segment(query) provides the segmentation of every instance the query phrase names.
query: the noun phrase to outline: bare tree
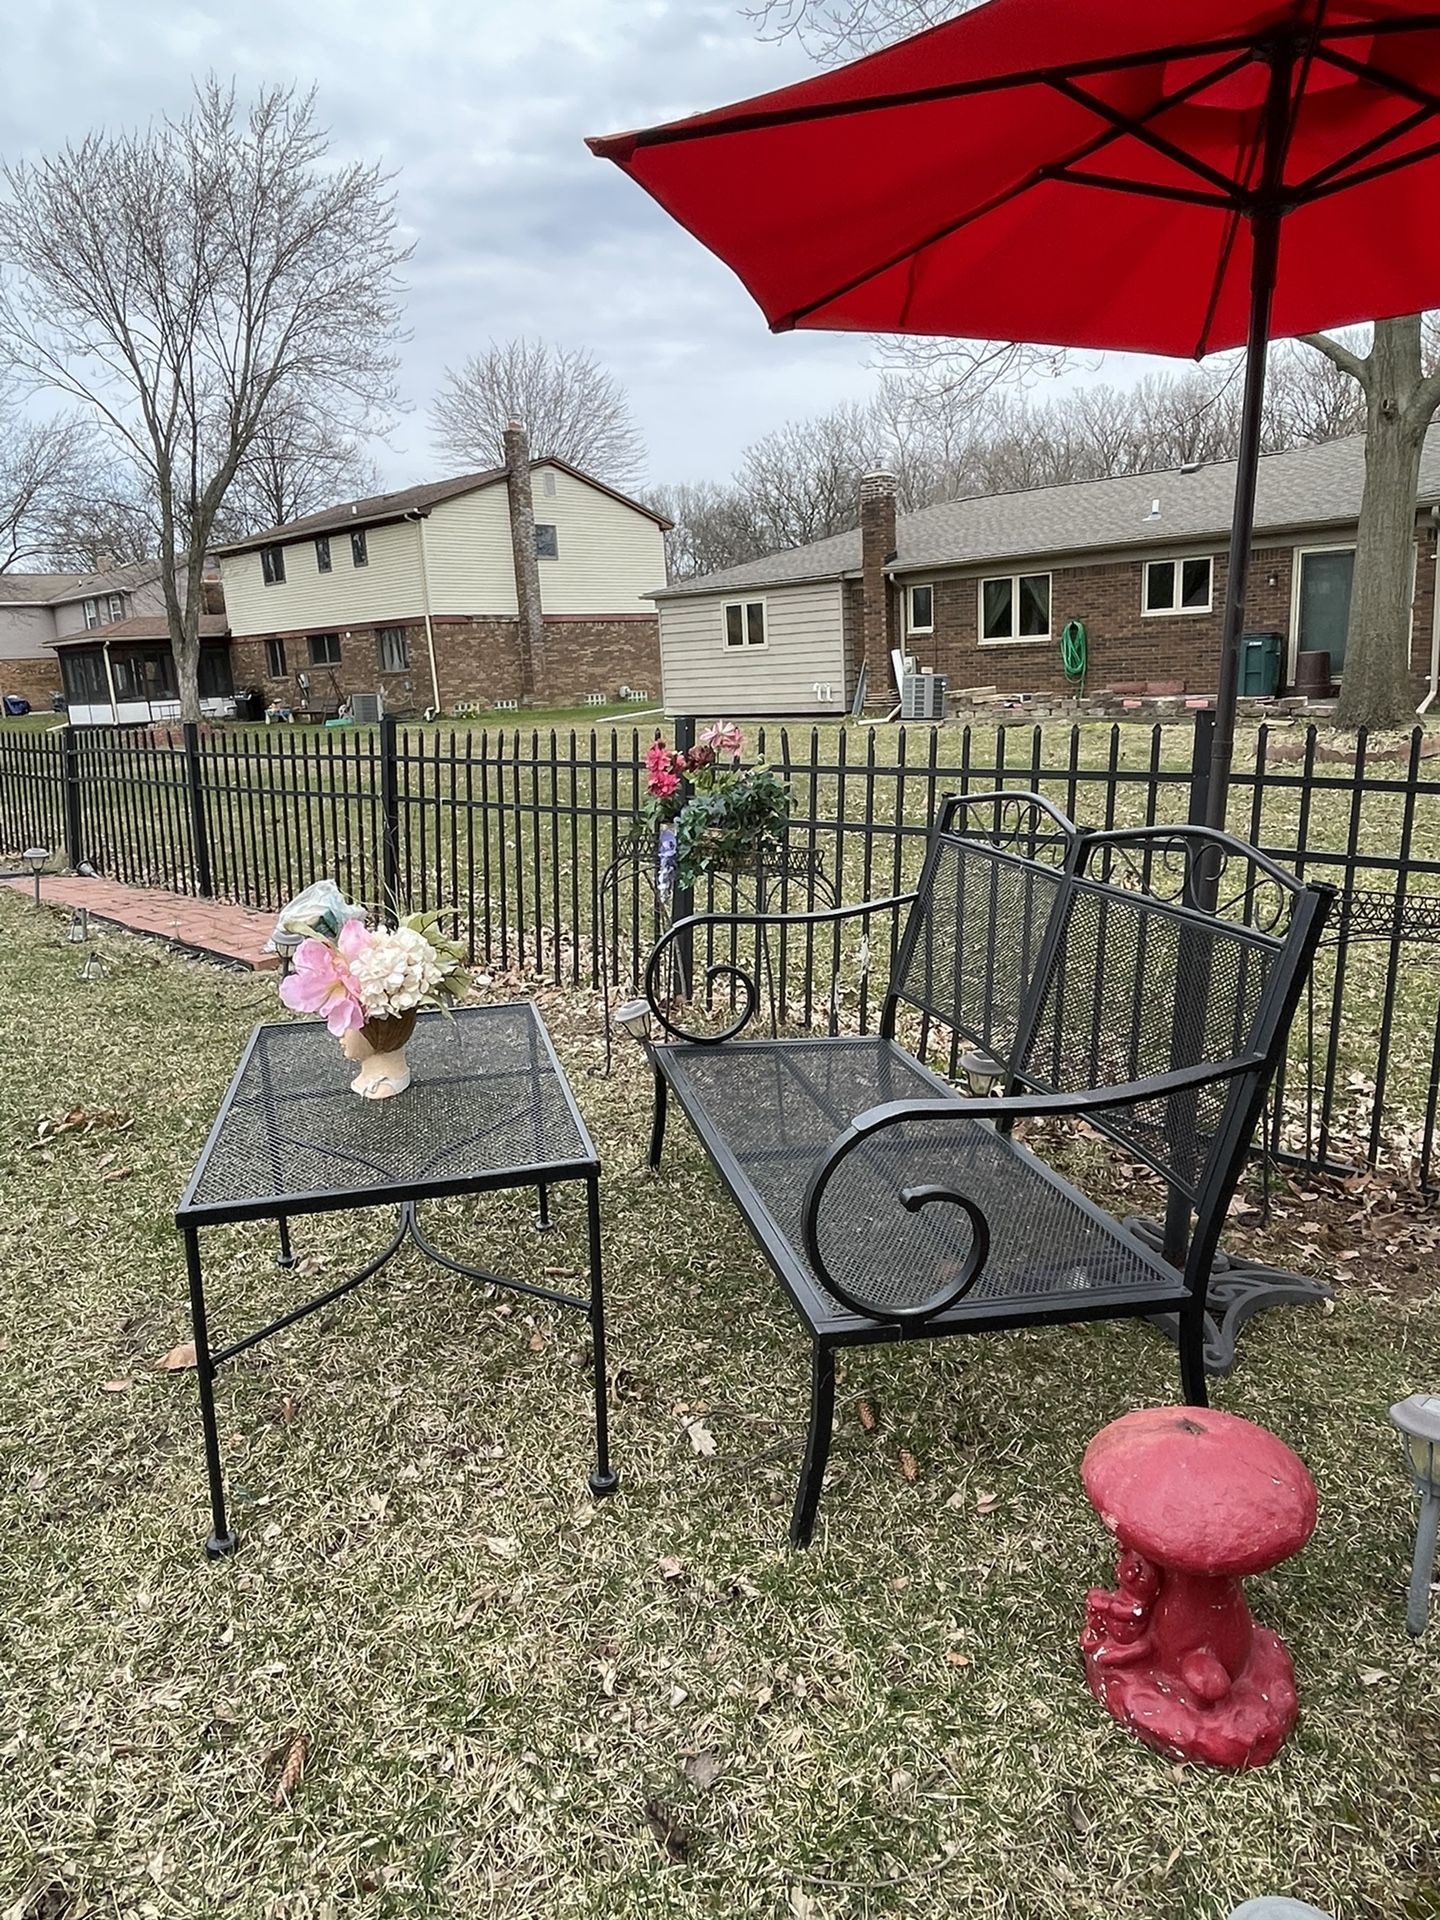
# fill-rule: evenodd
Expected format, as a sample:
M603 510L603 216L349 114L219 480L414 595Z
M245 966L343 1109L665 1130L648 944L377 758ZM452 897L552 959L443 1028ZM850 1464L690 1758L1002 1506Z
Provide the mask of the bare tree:
M666 537L667 577L672 582L697 577L759 557L773 548L751 505L736 486L708 481L649 488L646 501L673 523Z
M215 526L221 540L236 539L285 524L343 501L365 498L382 491L379 469L356 435L338 431L310 399L299 397L290 406L279 408L261 426L238 467Z
M762 0L759 5L741 9L745 17L753 22L761 39L796 39L815 60L827 64L856 57L961 14L978 0Z
M67 516L84 493L93 454L92 437L85 423L72 417L27 421L14 406L0 406L0 573L29 564L54 560Z
M458 371L447 368L444 385L430 412L436 448L467 467L488 468L505 464L504 430L512 420L525 427L534 457L553 455L615 486L634 486L643 474L647 454L624 389L589 353L523 337L489 344L484 352L471 357Z
M85 486L71 499L55 525L49 559L53 566L80 571L104 571L108 562L122 564L158 559L160 540L155 503L140 492L134 470L118 463L97 462L87 475Z
M84 404L157 504L166 606L184 716L198 717L198 630L204 557L226 494L265 425L303 400L325 410L339 433L369 421L393 402L402 248L396 243L393 195L380 169L353 163L330 167L327 134L316 124L314 95L283 87L263 88L247 108L213 78L199 88L187 117L116 136L97 133L48 157L0 169L0 261L10 270L0 293L0 340L23 375Z
M1337 718L1344 726L1403 726L1413 720L1415 701L1409 670L1416 501L1425 435L1440 403L1440 369L1427 365L1425 324L1421 315L1383 320L1374 325L1368 351L1328 334L1305 335L1305 342L1356 383L1365 407L1365 477L1360 511L1345 662Z

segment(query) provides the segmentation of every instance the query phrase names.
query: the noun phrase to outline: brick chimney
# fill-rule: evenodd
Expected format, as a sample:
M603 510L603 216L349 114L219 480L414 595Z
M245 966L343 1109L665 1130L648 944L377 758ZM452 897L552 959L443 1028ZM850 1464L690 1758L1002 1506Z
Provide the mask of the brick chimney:
M894 598L885 571L895 557L897 537L895 474L881 470L863 476L860 486L860 506L862 549L862 595L861 656L867 668L866 707L889 707L891 703L891 652L896 644Z
M523 707L534 704L543 663L544 631L538 566L528 437L522 424L512 419L503 432L518 615L517 628L520 675L520 700Z

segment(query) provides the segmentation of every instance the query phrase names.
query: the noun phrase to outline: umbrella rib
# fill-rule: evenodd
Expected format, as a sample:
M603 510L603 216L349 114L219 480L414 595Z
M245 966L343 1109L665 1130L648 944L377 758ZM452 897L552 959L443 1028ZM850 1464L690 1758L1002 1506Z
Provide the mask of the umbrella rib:
M1337 179L1330 180L1307 196L1306 205L1340 192L1434 157L1440 153L1440 138L1421 147L1411 150L1400 156L1392 156Z
M1230 202L1243 190L1237 182L1189 154L1133 117L1125 115L1064 78L1054 78L1047 82L1052 89L1168 158L1189 172L1207 181L1227 196ZM1207 77L1207 86L1226 78L1241 63L1234 63ZM1177 103L1182 96L1176 96L1167 106Z
M1030 173L981 204L842 283L772 321L772 331L788 331L820 309L924 251L1009 202L1053 175L1059 169L1067 168L1114 144L1126 129L1109 126L1083 143L1065 158L1036 167ZM1247 43L1245 52L1172 95L1164 96L1147 109L1147 117L1153 117L1182 102L1247 64L1252 53Z
M1434 112L1440 112L1440 96L1401 75L1394 74L1367 61L1362 61L1321 44L1316 47L1316 57L1356 78L1370 81L1385 90L1409 99Z
M1307 197L1360 161L1401 137L1434 115L1436 109L1422 105L1389 128L1377 134L1349 153L1331 162L1286 191L1287 200L1298 201ZM1339 184L1348 184L1348 179L1342 179Z
M683 143L692 140L799 125L823 120L1051 83L1057 75L1062 78L1086 77L1208 56L1239 55L1238 66L1247 63L1254 50L1254 39L1229 36L1221 39L1145 51L1138 54L1078 62L1067 69L1043 68L854 99L736 112L723 119L712 118L665 124L631 133L593 139L587 143L603 157L611 147L635 149Z
M1171 187L1089 172L1065 166L1044 170L1042 178L1073 184L1225 210L1232 210L1236 205L1233 197L1216 193L1207 193L1198 188Z

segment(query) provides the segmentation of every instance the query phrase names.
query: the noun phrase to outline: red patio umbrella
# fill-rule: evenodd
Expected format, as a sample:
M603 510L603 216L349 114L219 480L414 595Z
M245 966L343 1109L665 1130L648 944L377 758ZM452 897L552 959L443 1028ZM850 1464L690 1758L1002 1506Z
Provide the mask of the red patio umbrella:
M1238 647L1243 620L1267 339L1440 305L1440 250L1433 238L1440 181L1440 13L1416 0L992 0L972 12L842 68L742 103L652 129L590 140L738 274L776 331L804 328L987 338L1186 356L1249 345L1207 821L1222 826L1232 752Z

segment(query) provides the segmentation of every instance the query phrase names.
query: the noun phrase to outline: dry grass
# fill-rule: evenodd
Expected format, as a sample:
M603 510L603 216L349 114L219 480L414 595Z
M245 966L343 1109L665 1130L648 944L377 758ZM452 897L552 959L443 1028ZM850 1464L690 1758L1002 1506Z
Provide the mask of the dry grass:
M218 1398L243 1551L210 1567L193 1377L152 1364L189 1333L171 1211L248 1027L273 1011L272 986L109 938L103 979L84 987L52 917L0 896L6 984L0 1134L9 1215L0 1284L0 1739L7 1817L0 1829L0 1911L38 1920L99 1916L730 1916L831 1920L919 1914L1000 1920L1216 1920L1257 1890L1289 1890L1352 1920L1440 1916L1440 1662L1403 1633L1403 1582L1413 1514L1383 1414L1389 1399L1436 1380L1440 1300L1343 1292L1332 1314L1277 1314L1252 1330L1221 1404L1262 1418L1302 1448L1322 1488L1321 1529L1302 1558L1256 1584L1259 1611L1289 1638L1301 1677L1304 1719L1275 1765L1251 1777L1177 1769L1103 1720L1083 1687L1074 1646L1085 1585L1107 1572L1105 1541L1075 1474L1088 1435L1128 1406L1175 1395L1173 1356L1138 1325L1038 1332L849 1358L830 1485L813 1551L784 1548L805 1366L800 1337L680 1122L665 1177L640 1179L646 1092L632 1064L598 1082L592 1006L549 996L545 1008L604 1157L618 1498L595 1508L587 1494L588 1388L579 1320L495 1298L412 1262L222 1373ZM584 1223L573 1196L558 1195L559 1230L537 1247L518 1204L442 1210L453 1243L478 1233L495 1260L579 1266ZM221 1331L289 1295L262 1238L235 1232L215 1257ZM301 1227L298 1247L339 1274L376 1233L335 1220ZM80 1105L135 1117L32 1151L38 1123ZM274 1789L297 1732L310 1742L294 1796L277 1807ZM702 1457L682 1430L698 1413L718 1444ZM855 1417L862 1396L880 1417L873 1435Z

